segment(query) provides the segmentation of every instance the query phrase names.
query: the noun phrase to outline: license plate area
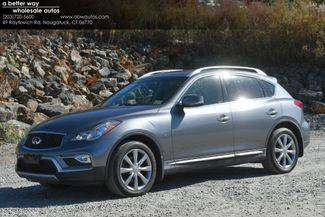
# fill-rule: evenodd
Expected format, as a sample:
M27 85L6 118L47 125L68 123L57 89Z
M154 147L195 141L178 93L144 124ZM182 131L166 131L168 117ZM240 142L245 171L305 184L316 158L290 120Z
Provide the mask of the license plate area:
M40 155L32 154L24 154L23 159L24 159L24 163L29 164L39 164L40 160Z

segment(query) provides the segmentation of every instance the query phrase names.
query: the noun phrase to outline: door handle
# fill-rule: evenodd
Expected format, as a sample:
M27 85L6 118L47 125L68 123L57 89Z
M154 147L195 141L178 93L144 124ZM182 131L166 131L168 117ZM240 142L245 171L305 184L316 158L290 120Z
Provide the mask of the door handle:
M223 123L227 123L225 122L229 121L230 118L226 115L224 114L222 115L220 115L218 119L218 121L222 122Z
M267 114L270 115L276 115L277 113L278 112L274 109L272 108L268 110Z

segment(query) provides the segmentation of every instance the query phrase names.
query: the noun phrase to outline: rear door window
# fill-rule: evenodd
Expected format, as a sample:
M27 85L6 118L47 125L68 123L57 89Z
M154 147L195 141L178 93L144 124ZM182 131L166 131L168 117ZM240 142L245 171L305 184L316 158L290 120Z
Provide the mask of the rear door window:
M229 100L232 101L243 99L252 99L265 97L261 86L256 78L246 76L236 75L230 75L225 77L227 93L228 93Z

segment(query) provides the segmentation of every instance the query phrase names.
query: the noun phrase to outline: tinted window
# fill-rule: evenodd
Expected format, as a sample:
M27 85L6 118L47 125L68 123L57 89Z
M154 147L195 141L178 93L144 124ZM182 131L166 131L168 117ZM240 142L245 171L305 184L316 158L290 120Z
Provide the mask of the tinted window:
M266 97L270 97L274 95L275 91L275 86L272 84L266 81L262 80L260 80L260 83L264 91L264 93Z
M191 87L187 90L185 95L200 95L204 97L204 98L205 105L208 105L218 103L223 101L222 90L219 77L217 76L210 76L202 78L201 78L194 82Z
M127 86L109 98L104 104L104 106L114 107L123 106L148 105L160 105L168 101L184 83L187 77L150 77L148 78L141 79Z
M241 99L248 99L259 98L264 97L263 91L257 79L249 77L233 75L231 75L226 77L226 86L229 97L231 101Z

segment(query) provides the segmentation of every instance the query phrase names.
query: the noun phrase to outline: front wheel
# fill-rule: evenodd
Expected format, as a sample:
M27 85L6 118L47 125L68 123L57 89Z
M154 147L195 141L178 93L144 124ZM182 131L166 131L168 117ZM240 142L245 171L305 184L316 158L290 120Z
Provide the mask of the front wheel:
M139 196L144 194L148 192L152 187L155 181L156 176L157 168L155 157L153 153L149 147L142 143L137 141L131 141L121 145L112 157L112 160L108 168L108 175L106 185L111 192L123 196Z
M272 133L267 149L265 161L262 163L264 168L271 172L279 174L283 173L287 173L293 170L296 165L298 160L299 152L298 143L295 135L289 129L285 128L279 128Z

